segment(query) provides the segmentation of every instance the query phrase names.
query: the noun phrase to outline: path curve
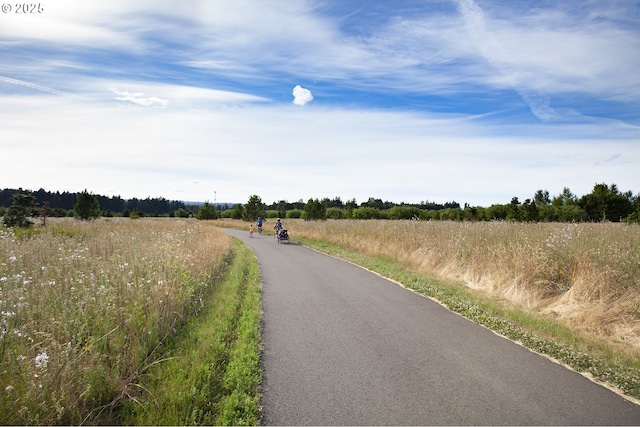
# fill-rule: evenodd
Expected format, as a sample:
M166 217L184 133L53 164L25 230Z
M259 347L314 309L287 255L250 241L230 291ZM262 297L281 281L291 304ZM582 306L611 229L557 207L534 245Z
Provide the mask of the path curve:
M640 407L585 377L469 321L427 298L420 296L362 268L296 244L276 244L272 236L255 234L253 239L244 231L224 230L252 248L258 260L262 276L263 319L262 390L263 424L272 425L640 425Z

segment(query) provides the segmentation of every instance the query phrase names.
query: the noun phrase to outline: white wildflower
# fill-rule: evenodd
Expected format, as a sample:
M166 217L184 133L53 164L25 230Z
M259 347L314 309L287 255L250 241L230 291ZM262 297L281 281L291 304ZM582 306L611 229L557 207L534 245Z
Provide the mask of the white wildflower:
M38 354L35 359L35 363L36 367L42 369L46 368L48 361L48 356L46 352L41 352L43 353Z

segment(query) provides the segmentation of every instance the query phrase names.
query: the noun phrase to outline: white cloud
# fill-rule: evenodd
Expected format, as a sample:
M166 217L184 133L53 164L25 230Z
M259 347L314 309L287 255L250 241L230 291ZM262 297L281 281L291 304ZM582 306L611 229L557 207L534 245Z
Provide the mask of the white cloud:
M168 100L159 98L155 96L147 97L143 97L144 93L131 93L127 91L120 91L113 88L112 92L117 95L116 100L127 101L141 106L148 107L156 107L163 108L168 106L169 102Z
M303 88L299 85L296 85L294 88L292 93L294 97L293 104L303 106L310 102L314 99L312 94L310 90Z

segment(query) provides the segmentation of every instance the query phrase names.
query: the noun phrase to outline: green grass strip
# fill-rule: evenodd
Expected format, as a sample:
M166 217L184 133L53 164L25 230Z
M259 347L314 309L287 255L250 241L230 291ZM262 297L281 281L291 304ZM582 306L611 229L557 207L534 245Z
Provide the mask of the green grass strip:
M262 375L259 364L260 350L260 327L261 309L259 268L253 252L234 238L233 254L223 278L216 284L201 313L195 318L190 320L166 350L164 359L148 369L138 385L139 392L134 394L121 413L121 424L150 425L257 425L260 419L259 402L259 384Z
M400 283L405 287L425 296L433 298L451 310L474 322L484 326L536 352L549 356L579 372L590 374L596 380L612 385L631 398L640 399L640 361L617 354L602 342L597 342L576 334L569 328L552 319L523 311L457 284L443 282L413 271L397 262L381 256L372 256L346 249L335 244L299 237L297 241L307 246L361 266Z

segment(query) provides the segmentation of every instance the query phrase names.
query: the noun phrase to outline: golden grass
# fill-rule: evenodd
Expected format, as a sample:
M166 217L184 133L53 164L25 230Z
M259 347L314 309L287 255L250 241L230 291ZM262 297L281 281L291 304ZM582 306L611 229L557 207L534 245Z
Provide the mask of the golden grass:
M128 397L140 373L155 360L164 342L186 318L201 306L207 289L222 268L231 245L227 236L208 223L191 220L156 219L118 219L81 222L63 218L22 238L10 230L0 229L0 424L75 424L97 420L100 412L111 409L115 403Z
M532 312L552 316L576 331L603 340L632 357L640 357L640 226L609 223L545 223L347 220L312 222L287 219L285 223L294 242L297 236L322 240L371 255L384 256L415 271L435 276L443 280L459 282Z

